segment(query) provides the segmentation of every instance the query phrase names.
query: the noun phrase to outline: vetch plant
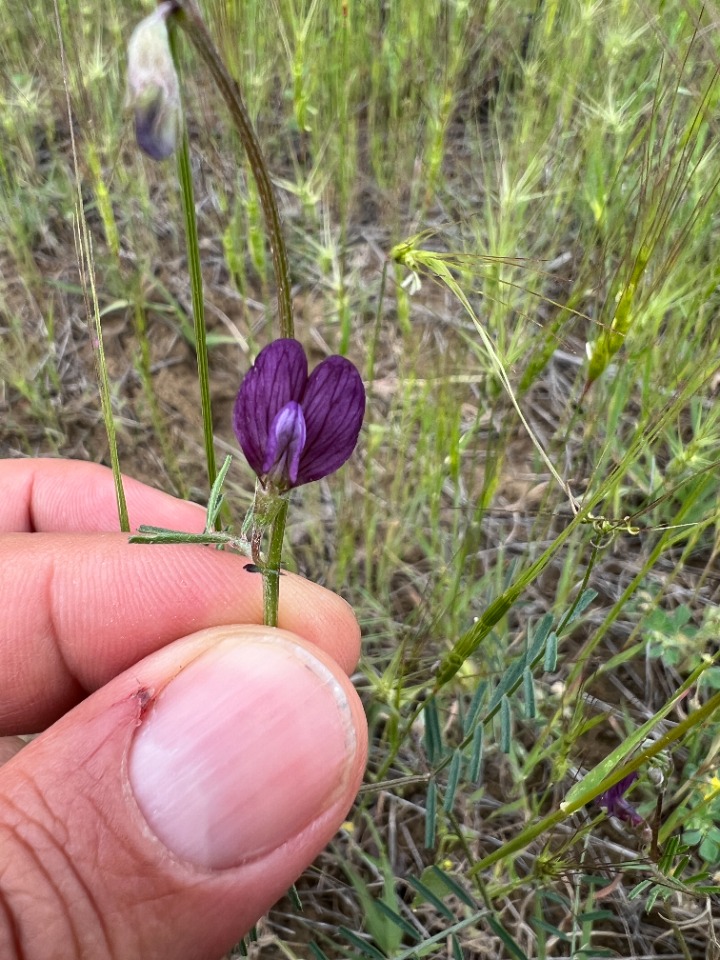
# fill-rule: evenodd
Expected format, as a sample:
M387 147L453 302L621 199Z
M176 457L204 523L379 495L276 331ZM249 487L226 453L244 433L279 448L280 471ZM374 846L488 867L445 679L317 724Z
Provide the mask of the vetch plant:
M134 30L128 48L128 104L134 106L136 135L139 146L156 161L172 155L181 123L179 82L168 30L176 23L183 28L208 67L243 141L263 207L278 289L278 311L282 338L263 349L240 386L233 412L233 426L242 450L258 478L253 505L244 521L240 537L220 530L221 488L229 466L229 458L216 476L209 390L208 363L204 331L202 286L187 137L184 132L179 155L179 170L185 213L201 397L210 488L205 531L200 536L141 526L141 536L131 539L143 542L196 542L248 552L263 574L265 624L277 625L281 552L288 503L286 495L292 488L327 476L345 463L356 445L365 410L365 393L360 375L350 361L340 356L327 357L310 375L304 350L294 336L287 257L273 188L261 150L236 82L230 75L208 33L194 0L166 0ZM260 550L266 530L269 536L266 559Z
M250 530L253 561L263 570L265 587L265 614L269 622L275 622L277 617L279 563L287 504L284 495L293 488L328 476L345 463L355 448L365 412L365 393L360 375L351 362L342 356L331 356L322 361L309 376L305 351L297 340L285 338L274 341L262 350L240 387L233 410L233 428L248 462L258 477L253 507L245 521L244 530ZM267 562L263 562L260 551L263 534L269 526L271 530Z
M279 325L282 337L294 337L294 327L286 247L271 179L237 81L229 72L209 34L195 0L165 0L156 11L144 20L132 35L128 51L128 100L136 109L135 123L138 142L142 149L156 159L162 159L173 151L176 134L181 133L178 154L178 171L185 224L186 243L192 296L194 328L205 448L209 483L213 486L217 478L213 436L204 312L203 288L188 137L179 108L179 89L175 27L182 29L209 70L216 88L223 98L245 149L263 211L276 281Z

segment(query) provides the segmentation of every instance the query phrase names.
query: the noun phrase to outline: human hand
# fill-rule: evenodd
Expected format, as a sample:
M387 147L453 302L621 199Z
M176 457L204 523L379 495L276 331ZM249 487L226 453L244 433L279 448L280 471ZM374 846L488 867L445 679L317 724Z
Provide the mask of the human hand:
M0 737L0 852L0 957L30 960L218 960L281 895L334 835L357 793L366 759L367 733L362 707L347 677L359 653L359 630L348 605L325 589L289 574L283 576L278 630L262 626L262 577L245 570L245 559L194 545L142 546L118 532L111 472L94 464L53 460L0 461ZM126 491L132 529L143 523L199 532L205 523L202 509L127 479ZM7 735L46 730L26 746Z

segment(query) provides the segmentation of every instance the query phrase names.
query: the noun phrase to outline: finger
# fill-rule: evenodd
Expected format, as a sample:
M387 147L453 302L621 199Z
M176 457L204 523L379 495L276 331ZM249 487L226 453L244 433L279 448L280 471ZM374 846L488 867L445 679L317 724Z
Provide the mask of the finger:
M42 531L111 532L120 530L115 488L111 471L106 467L92 463L55 459L0 460L0 532L38 532ZM148 524L199 533L204 527L204 511L198 505L182 501L125 476L123 482L131 528L135 531L140 524Z
M10 737L0 737L0 767L13 757L25 746L25 742L22 738L15 736Z
M249 562L243 557L194 545L131 545L124 534L12 534L0 537L0 595L13 601L0 604L0 735L41 731L87 694L151 652L192 631L232 623L263 623L262 577L245 569ZM359 628L350 607L340 598L321 587L290 574L281 575L279 624L323 648L348 672L353 669L359 653Z
M344 818L361 781L366 754L366 728L360 703L349 681L330 658L294 635L264 627L230 627L196 634L161 650L108 684L21 751L0 770L0 956L68 960L91 956L95 960L217 960L278 899L333 835Z

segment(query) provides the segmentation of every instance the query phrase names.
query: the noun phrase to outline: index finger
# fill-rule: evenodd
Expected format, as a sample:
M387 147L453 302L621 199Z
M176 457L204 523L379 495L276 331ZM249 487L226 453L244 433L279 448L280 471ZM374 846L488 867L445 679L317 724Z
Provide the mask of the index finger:
M90 462L55 459L0 460L0 532L116 532L120 530L115 490L111 471L106 467ZM196 533L203 531L205 514L201 506L177 499L129 477L122 477L132 531L143 523Z

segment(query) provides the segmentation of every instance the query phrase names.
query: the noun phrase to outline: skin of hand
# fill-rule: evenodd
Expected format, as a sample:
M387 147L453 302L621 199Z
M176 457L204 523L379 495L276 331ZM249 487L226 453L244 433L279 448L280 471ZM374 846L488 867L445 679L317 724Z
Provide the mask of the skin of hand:
M196 545L136 545L119 532L112 474L99 465L59 460L0 460L0 830L0 956L5 960L216 960L251 928L331 839L348 812L363 777L368 733L361 704L348 678L359 654L359 628L347 603L320 587L288 573L282 579L278 630L262 626L262 579L246 569L247 559ZM199 533L205 523L203 510L127 478L125 486L132 529L143 523ZM42 732L26 746L12 734Z

